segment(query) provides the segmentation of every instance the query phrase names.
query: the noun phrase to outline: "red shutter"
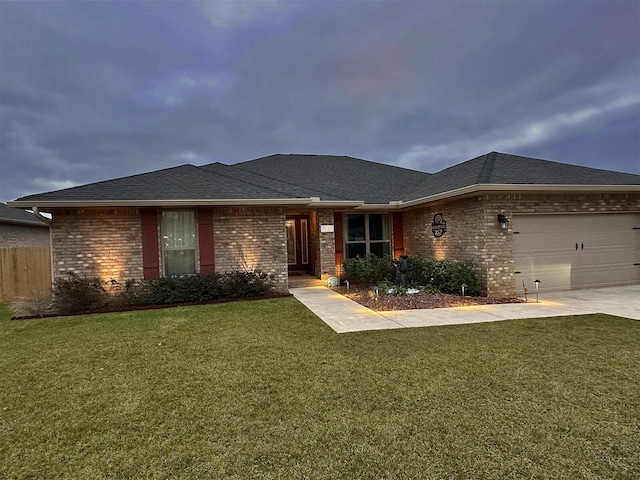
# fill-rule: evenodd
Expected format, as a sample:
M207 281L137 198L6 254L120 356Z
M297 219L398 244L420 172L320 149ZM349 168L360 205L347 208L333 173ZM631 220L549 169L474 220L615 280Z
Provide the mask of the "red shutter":
M393 226L393 244L394 258L397 259L402 255L404 255L404 249L403 226L403 216L402 212L392 212Z
M342 213L334 212L334 227L335 249L335 260L336 272L337 274L341 273L344 260L344 249L343 230Z
M158 213L156 208L140 209L142 233L142 250L144 279L152 279L160 277L158 237Z
M197 213L199 249L200 271L201 274L215 273L214 252L213 210L210 208L200 208Z

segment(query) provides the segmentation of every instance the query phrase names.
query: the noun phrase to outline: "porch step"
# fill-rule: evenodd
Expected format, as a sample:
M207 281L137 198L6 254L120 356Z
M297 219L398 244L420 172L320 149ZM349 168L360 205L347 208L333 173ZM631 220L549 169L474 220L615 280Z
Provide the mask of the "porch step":
M289 276L288 280L289 288L299 288L319 286L326 286L326 281L322 281L322 280L312 276L308 275L301 275L297 276Z

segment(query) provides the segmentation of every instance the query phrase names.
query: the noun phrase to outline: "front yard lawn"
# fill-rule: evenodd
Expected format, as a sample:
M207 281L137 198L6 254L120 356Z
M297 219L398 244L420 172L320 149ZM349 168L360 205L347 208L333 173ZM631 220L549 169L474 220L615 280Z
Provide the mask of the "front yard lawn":
M402 479L492 479L517 478L555 479L640 478L640 322L602 315L507 321L481 324L365 332L337 335L293 298L12 322L7 305L0 305L0 478L93 479L111 478Z

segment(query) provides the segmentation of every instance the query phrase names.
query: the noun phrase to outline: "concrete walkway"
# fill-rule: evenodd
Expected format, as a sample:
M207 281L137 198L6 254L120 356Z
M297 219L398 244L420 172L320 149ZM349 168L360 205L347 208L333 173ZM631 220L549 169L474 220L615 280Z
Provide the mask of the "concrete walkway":
M531 318L602 313L640 320L640 284L627 286L548 293L540 292L540 303L535 303L535 294L529 297L530 303L489 305L432 309L376 312L357 303L325 287L294 288L289 290L296 298L338 333L399 328L421 327L486 322L524 318Z

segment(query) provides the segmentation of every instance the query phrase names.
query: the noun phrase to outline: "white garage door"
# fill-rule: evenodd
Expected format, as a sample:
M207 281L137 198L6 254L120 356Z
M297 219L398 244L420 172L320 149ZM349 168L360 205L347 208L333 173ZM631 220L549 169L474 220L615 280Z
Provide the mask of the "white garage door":
M514 234L514 248L516 291L521 292L523 288L522 281L532 293L535 289L534 280L541 280L540 289L545 291L562 290L640 283L640 214L565 214L561 215L527 215L514 216L511 222L511 227Z

